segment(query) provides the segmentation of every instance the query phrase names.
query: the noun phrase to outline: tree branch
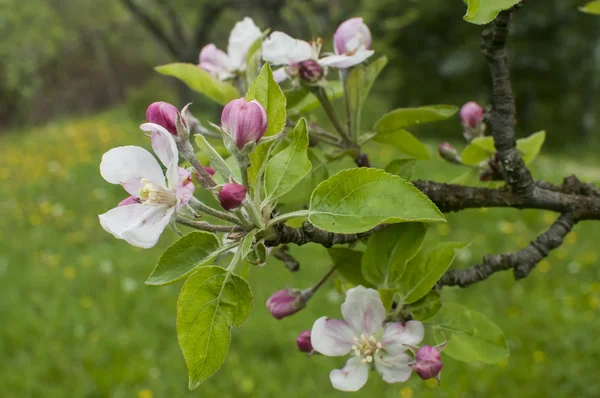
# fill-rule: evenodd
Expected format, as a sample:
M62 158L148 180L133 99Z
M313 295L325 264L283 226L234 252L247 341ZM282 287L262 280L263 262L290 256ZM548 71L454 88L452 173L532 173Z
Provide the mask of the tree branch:
M508 35L508 29L513 9L501 12L495 20L491 28L485 30L482 35L481 51L487 60L492 79L492 109L487 117L491 128L498 159L503 169L505 180L518 195L526 196L532 193L534 186L532 177L516 147L515 125L516 121L515 100L511 84L506 46Z
M169 37L160 24L155 21L134 2L134 0L120 0L124 5L146 28L165 48L173 57L177 57L180 55L177 47L173 39Z
M455 270L451 270L445 273L437 283L435 288L440 288L444 286L456 286L465 287L477 282L485 280L495 273L500 271L513 269L515 279L521 279L529 275L537 263L548 256L549 252L561 245L565 237L571 230L577 221L571 213L565 213L560 216L548 230L539 236L525 248L517 252L501 254L489 254L485 256L482 263L465 269Z

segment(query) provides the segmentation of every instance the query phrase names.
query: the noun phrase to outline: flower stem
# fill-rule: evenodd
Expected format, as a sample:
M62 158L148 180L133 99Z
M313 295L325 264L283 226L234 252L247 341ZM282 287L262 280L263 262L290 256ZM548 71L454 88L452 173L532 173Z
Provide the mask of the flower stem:
M235 224L239 225L243 225L238 218L235 217L230 214L221 211L213 208L205 204L196 198L194 196L189 203L192 208L199 211L219 219Z
M340 80L342 81L343 87L345 107L346 117L346 122L347 130L353 142L358 142L358 135L357 133L359 127L355 125L358 123L358 119L359 115L353 116L350 107L350 100L348 88L348 69L340 69L339 74ZM355 120L357 123L353 123ZM353 118L356 117L356 120Z
M232 232L240 229L236 226L229 226L215 225L204 222L190 220L184 217L178 216L176 221L181 224L192 228L204 231L213 232Z
M327 273L310 289L311 295L315 293L328 279L334 272L336 267L334 264Z
M312 91L318 99L322 106L325 112L342 139L347 145L352 146L352 142L345 131L336 114L332 104L324 89L321 87L317 86L312 88Z

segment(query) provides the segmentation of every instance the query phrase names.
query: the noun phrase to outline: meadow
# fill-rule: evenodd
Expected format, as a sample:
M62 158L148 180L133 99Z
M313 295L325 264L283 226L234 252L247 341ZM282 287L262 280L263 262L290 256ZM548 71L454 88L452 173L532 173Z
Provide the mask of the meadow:
M242 328L233 330L233 341L226 363L214 377L191 393L187 388L187 374L175 333L175 307L180 284L154 288L143 284L165 246L178 237L168 230L153 250L136 249L104 232L96 217L126 197L122 188L105 183L98 170L101 155L112 146L150 144L124 110L118 109L91 117L62 121L24 131L16 131L0 136L0 355L0 397L108 397L340 397L346 395L331 388L328 371L345 363L343 358L308 357L296 351L295 337L321 316L339 317L341 298L330 281L318 294L322 299L292 317L277 322L263 305L271 293L286 286L307 287L331 265L325 250L315 245L306 250L291 249L303 267L299 273L290 273L278 260L272 260L263 268L253 269L249 276L255 299L253 312ZM568 236L565 244L540 263L529 278L516 282L508 272L466 289L445 289L445 301L462 303L487 315L505 331L512 356L496 365L469 365L446 358L440 387L435 381L423 382L415 377L405 384L389 385L374 376L356 396L373 397L598 397L600 390L595 370L600 362L600 320L599 232L593 224L580 224ZM448 223L432 226L429 238L473 242L460 252L454 267L465 267L479 261L486 252L512 251L524 246L557 218L554 213L498 209L483 209L448 215ZM562 176L574 173L586 181L600 181L600 162L592 157L570 158L543 153L532 166L535 176L555 182ZM442 162L436 155L434 160L418 164L415 176L448 182L462 170ZM380 161L396 156L393 152L381 154Z

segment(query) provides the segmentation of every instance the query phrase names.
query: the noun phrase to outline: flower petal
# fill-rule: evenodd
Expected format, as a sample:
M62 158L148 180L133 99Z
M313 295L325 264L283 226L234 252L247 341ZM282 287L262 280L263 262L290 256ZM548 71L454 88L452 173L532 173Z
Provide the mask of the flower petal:
M343 369L336 369L330 372L330 379L333 386L335 388L342 391L357 391L366 384L368 377L368 366L366 363L362 363L360 358L354 357L347 361Z
M268 38L263 41L262 48L262 55L264 60L276 65L287 65L304 61L310 59L312 55L312 47L308 42L296 39L295 39L284 33L276 31L271 34Z
M322 66L333 67L343 69L351 67L361 63L374 54L374 51L370 50L365 50L361 51L357 51L354 55L349 56L347 55L332 55L322 58L317 62Z
M103 228L108 232L112 234L119 239L123 239L122 233L129 228L137 224L139 220L144 218L146 214L152 211L152 207L137 203L124 206L119 206L110 210L106 213L99 215L99 220Z
M344 319L357 334L363 333L368 336L371 336L382 327L382 324L386 316L386 311L382 303L379 293L375 290L361 286L356 287L348 290L345 302L342 304L341 309Z
M143 148L135 146L124 146L111 149L103 155L100 167L100 171L103 178L110 183L123 185L127 192L134 196L138 196L142 178L146 178L154 184L166 187L163 172L158 162L148 151Z
M166 173L168 185L167 186L171 189L175 188L179 179L178 168L178 158L179 156L177 146L173 137L165 128L157 124L151 123L144 123L139 127L144 131L151 132L151 139L152 147L157 156L167 169Z
M122 238L132 245L143 248L150 248L156 245L162 233L169 222L175 211L175 207L170 208L165 205L160 206L146 206L153 210L147 213L146 213L139 219L137 223L131 226L121 234Z
M348 354L352 350L355 334L348 324L342 320L332 319L325 317L320 317L314 324L311 333L311 339L314 349L320 353L327 356L340 356Z
M385 324L384 332L381 343L385 351L393 355L401 353L407 350L409 346L414 346L420 343L424 336L424 327L422 323L418 321L413 320L405 323L398 322Z
M288 75L285 67L281 67L273 71L273 79L278 83L280 83L288 79L289 75Z
M411 361L411 356L401 353L394 356L391 355L379 354L375 356L375 366L378 372L386 383L393 383L404 382L410 378L412 370L409 364Z
M230 34L227 51L229 58L230 64L233 70L244 70L246 65L246 57L250 46L263 34L251 18L246 17L241 21L237 22Z

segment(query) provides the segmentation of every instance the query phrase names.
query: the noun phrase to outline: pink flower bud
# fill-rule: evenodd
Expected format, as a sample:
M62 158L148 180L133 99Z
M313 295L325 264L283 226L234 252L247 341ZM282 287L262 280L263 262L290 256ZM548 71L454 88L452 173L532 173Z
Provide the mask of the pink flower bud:
M132 204L140 203L140 201L137 197L133 196L130 196L125 199L121 201L118 205L120 208L120 206L124 206Z
M482 107L478 103L471 101L463 105L460 111L460 115L463 126L469 127L474 129L478 127L483 121L484 117L484 111Z
M340 24L334 35L334 45L335 53L338 54L352 55L362 47L363 50L369 50L371 47L371 34L369 28L363 22L363 18L351 18Z
M449 143L445 142L445 143L440 144L438 148L439 155L445 160L449 162L457 164L461 164L461 160L456 149Z
M246 192L246 187L242 185L233 183L225 183L219 193L219 198L220 204L225 210L229 210L234 209L240 206L245 198Z
M214 176L215 174L215 169L211 167L205 166L207 167L203 167L204 171L206 171L210 176Z
M323 70L321 66L314 60L308 60L300 63L298 72L301 79L308 83L315 83L319 81L323 76Z
M306 306L306 300L302 298L302 292L298 290L283 289L273 293L266 303L267 308L273 317L280 319L294 314Z
M296 341L298 349L302 352L309 353L309 354L313 352L313 348L311 342L311 330L306 330L302 332L301 332Z
M254 142L258 142L264 135L268 126L267 115L265 109L258 101L254 100L247 102L244 97L234 100L227 104L223 110L221 117L221 126L224 131L231 136L234 141L236 146L241 150L247 143Z
M146 120L150 123L154 123L159 125L166 129L170 133L175 136L177 135L177 118L180 117L179 110L174 106L165 102L154 102L147 108L146 115ZM182 118L182 122L185 123Z
M421 379L426 380L431 378L435 378L439 380L439 375L443 366L443 365L440 359L441 357L440 353L436 347L424 345L417 352L415 358L414 370Z

